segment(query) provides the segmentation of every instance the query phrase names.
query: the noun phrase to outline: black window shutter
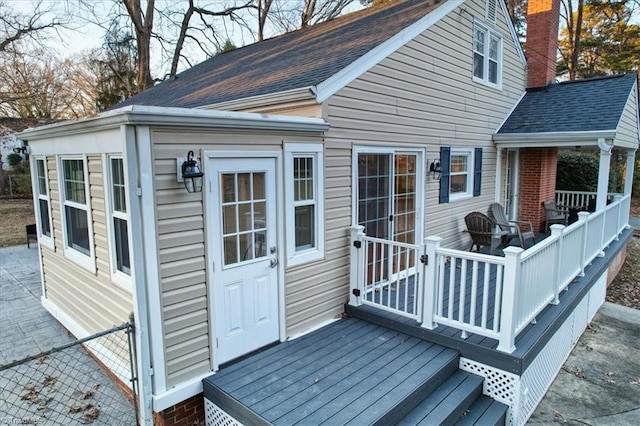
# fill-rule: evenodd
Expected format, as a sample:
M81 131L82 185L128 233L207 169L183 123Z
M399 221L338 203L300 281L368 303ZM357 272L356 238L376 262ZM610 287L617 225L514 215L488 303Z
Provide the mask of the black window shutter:
M451 147L440 147L440 162L442 174L440 179L439 198L439 203L449 203L450 176L450 161Z
M482 164L482 148L476 148L474 158L474 173L473 196L475 197L481 195L481 186Z

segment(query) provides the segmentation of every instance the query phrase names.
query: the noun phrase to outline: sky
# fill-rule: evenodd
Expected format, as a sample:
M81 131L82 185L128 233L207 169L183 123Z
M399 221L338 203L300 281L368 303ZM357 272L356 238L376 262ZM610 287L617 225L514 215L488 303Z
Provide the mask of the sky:
M69 29L63 29L59 31L59 37L52 35L46 44L63 58L71 55L80 54L84 51L102 46L104 30L97 25L90 23L83 19L76 19ZM96 16L104 23L108 22L108 13L115 0L40 0L43 8L52 7L60 13L64 13L65 7L77 10L77 5L82 1L93 6ZM162 73L167 71L167 64L171 60L160 58L158 46L152 46L152 72L157 77L161 77ZM31 12L38 5L38 0L1 0L18 11L27 14ZM237 47L253 42L252 36L246 32L242 33L227 26L227 35ZM186 46L185 53L192 59L194 64L206 59L206 55L192 46ZM235 0L209 0L208 4L216 6L231 3ZM156 0L157 5L180 3L187 0ZM632 21L636 23L640 22L640 13L638 12ZM360 7L359 2L354 2L354 9ZM181 64L183 69L189 65Z

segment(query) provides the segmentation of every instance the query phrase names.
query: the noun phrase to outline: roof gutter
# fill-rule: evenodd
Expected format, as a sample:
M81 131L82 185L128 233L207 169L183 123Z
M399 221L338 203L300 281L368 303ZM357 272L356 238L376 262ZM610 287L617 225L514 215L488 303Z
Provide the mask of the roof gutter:
M560 132L538 133L516 133L494 134L493 139L497 146L501 148L536 147L566 146L587 145L598 146L598 139L605 139L614 140L616 136L616 130L606 130L602 131L580 132Z
M122 125L146 125L154 127L236 129L256 131L288 131L308 133L322 133L329 129L328 123L318 118L312 118L227 111L217 111L197 109L156 107L134 105L102 113L97 116L77 121L70 121L29 129L17 134L21 140L35 140L116 128Z

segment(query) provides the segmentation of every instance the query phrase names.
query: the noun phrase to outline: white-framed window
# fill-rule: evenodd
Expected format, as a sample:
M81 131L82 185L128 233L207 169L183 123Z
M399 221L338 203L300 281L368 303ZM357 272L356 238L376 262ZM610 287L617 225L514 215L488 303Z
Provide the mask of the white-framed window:
M36 157L34 160L35 173L34 192L36 201L38 233L38 241L43 244L47 245L48 247L53 248L53 238L51 214L51 205L49 191L48 170L46 157Z
M59 157L59 176L62 214L64 249L64 256L95 273L95 261L89 190L89 182L87 158L85 156L79 157Z
M440 161L442 172L440 179L439 202L443 203L480 196L482 188L481 182L482 178L483 149L479 147L474 148L450 147L444 146L440 148Z
M286 195L287 249L288 267L324 258L324 169L323 144L285 143L285 187Z
M473 43L473 79L475 81L499 88L501 87L502 77L502 37L499 33L476 21L474 22Z
M451 163L450 184L450 199L453 199L472 196L472 186L473 154L472 150L452 148L451 153Z
M111 273L112 282L131 291L131 268L130 245L126 188L125 168L122 156L103 156L106 193L107 197L107 225L109 238Z

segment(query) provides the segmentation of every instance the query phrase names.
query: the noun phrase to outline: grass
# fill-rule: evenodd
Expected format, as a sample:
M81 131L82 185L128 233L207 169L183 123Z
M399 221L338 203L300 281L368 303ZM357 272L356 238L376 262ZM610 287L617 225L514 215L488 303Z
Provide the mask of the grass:
M29 199L0 199L0 247L26 244L25 227L26 225L35 223L33 200Z

